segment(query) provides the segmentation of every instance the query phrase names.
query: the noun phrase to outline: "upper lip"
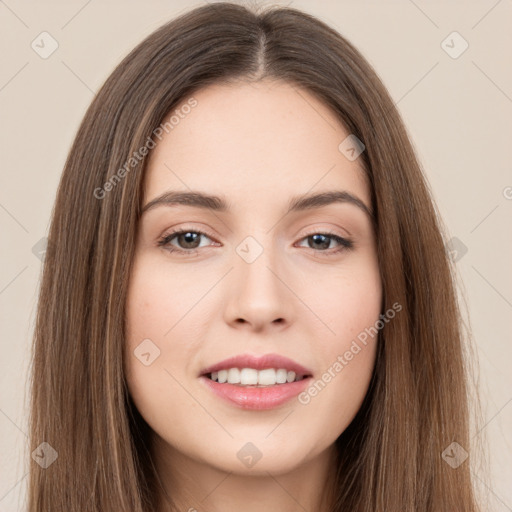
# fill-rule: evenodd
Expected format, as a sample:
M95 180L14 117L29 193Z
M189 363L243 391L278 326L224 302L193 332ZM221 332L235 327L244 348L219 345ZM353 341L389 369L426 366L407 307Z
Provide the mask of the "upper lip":
M205 375L220 370L226 370L232 368L252 368L258 370L262 370L267 368L284 369L290 371L294 371L297 376L309 376L313 373L307 368L287 357L277 354L267 354L259 356L248 354L242 354L224 360L206 368L201 371L201 375Z

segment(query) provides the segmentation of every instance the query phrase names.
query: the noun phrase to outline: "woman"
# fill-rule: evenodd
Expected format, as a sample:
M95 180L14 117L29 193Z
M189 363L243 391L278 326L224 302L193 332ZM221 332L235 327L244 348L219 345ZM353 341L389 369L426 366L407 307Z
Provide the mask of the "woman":
M29 510L118 511L216 510L426 511L478 511L470 477L467 388L462 336L453 278L436 209L400 117L377 75L351 43L316 18L288 7L256 11L226 2L196 8L158 29L130 53L108 78L85 115L65 165L52 219L35 329L31 440L33 447L54 454L51 463L31 465Z

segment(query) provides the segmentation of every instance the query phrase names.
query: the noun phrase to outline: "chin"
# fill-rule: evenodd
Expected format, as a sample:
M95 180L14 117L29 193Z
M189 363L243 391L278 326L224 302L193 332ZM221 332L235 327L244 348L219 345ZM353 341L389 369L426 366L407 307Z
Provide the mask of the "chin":
M302 440L296 436L293 441L284 444L282 440L263 439L268 433L263 434L265 435L232 440L226 445L218 446L216 453L208 453L208 461L204 457L204 452L202 459L204 463L220 471L227 472L242 476L268 476L268 472L273 475L284 474L294 471L318 454L313 452L313 446L306 447L306 439Z

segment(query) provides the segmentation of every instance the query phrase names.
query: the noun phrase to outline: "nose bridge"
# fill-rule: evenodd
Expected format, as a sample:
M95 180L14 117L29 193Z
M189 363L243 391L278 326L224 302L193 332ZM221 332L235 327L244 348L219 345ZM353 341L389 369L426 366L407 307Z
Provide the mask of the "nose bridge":
M266 295L279 293L277 279L275 275L277 267L281 267L280 262L282 258L271 233L269 234L264 234L260 232L256 235L248 235L236 248L237 257L235 261L235 265L236 273L239 278L237 282L242 285L245 290Z
M229 320L238 320L242 319L254 325L269 323L276 321L290 320L289 315L291 300L290 294L284 284L285 279L280 269L284 268L283 257L271 233L260 232L255 235L247 235L235 249L234 267L231 297L231 305L228 312Z

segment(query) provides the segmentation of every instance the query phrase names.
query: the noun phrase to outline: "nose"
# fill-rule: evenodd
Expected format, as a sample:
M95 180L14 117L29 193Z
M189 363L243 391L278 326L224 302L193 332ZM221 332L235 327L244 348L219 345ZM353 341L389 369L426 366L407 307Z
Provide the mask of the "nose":
M225 320L231 327L248 329L258 332L268 329L272 331L285 329L292 321L293 295L286 283L287 279L280 267L274 263L274 258L271 258L270 250L265 249L261 255L253 262L247 262L236 254L234 258L234 269L230 274L231 278L228 287L228 302L225 311Z

